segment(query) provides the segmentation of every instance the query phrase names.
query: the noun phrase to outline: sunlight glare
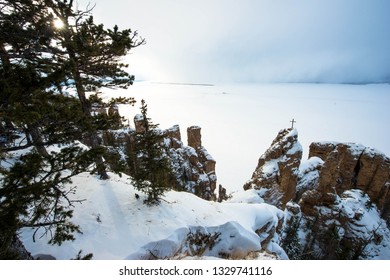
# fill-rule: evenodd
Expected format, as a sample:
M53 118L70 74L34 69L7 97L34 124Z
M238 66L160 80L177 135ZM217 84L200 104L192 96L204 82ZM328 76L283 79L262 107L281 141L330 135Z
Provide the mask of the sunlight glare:
M60 19L58 18L54 20L53 23L55 28L58 29L62 29L64 26L64 22Z

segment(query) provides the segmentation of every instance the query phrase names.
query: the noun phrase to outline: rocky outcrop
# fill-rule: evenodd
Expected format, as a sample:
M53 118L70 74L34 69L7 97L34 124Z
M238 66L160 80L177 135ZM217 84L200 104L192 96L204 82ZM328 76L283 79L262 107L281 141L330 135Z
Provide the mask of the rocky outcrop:
M365 146L354 144L347 144L341 143L337 144L331 143L312 143L310 149L309 155L319 157L325 162L320 171L319 191L326 193L332 192L341 193L356 186L356 176L359 171L358 162L360 157L365 150Z
M201 147L202 146L201 135L201 128L198 126L192 126L187 128L188 146L192 147L195 149L197 149Z
M356 143L315 142L310 145L309 159L301 161L302 150L297 140L297 132L293 129L281 130L271 146L260 158L257 167L250 180L244 185L244 189L255 189L264 201L285 209L285 216L283 230L281 237L281 245L292 259L360 259L380 257L383 250L389 253L389 249L384 249L390 236L390 231L388 227L390 223L390 159L378 151Z
M298 140L298 134L296 129L285 129L280 131L270 147L260 158L251 179L244 185L244 189L254 189L261 190L261 195L265 202L272 204L279 207L284 208L287 202L291 200L295 196L297 183L302 155L302 148Z
M388 241L390 237L390 230L386 224L380 216L380 212L376 206L372 204L369 196L360 190L355 189L348 190L339 195L332 193L333 199L328 201L323 201L324 198L320 192L312 190L305 192L302 199L299 203L295 203L289 202L286 207L285 214L285 221L281 238L283 247L290 258L295 259L377 259L388 258L390 251L388 247ZM307 198L310 203L305 203Z
M308 162L317 162L315 174L311 176L301 173L299 184L304 185L311 182L313 184L297 198L302 214L300 228L306 228L305 246L301 248L303 253L317 251L316 255L311 255L310 258L326 258L331 259L346 258L350 259L369 258L375 258L384 250L388 250L382 241L389 238L389 230L383 219L390 225L389 209L390 205L389 187L390 183L390 159L380 152L362 145L353 143L315 142L310 145L309 158Z
M302 149L298 141L298 135L296 129L285 129L280 131L270 148L260 157L257 167L250 180L244 185L244 189L257 189L265 201L274 205L284 208L287 202L292 200L300 204L302 208L302 212L312 216L314 206L329 206L334 204L340 195L346 191L355 189L360 190L367 194L371 200L378 208L383 218L390 221L390 159L380 152L362 145L353 143L321 142L315 142L310 145L309 156L308 160L301 162Z
M217 183L217 179L215 170L216 162L206 149L201 145L201 128L197 126L188 127L187 132L188 146L186 146L179 140L181 137L179 127L177 125L163 132L166 137L165 144L168 150L168 152L179 187L179 190L184 190L192 193L206 200L216 200L215 192Z
M138 114L134 116L134 120L135 130L136 133L143 133L145 130L145 125L144 116L142 114Z
M162 139L160 144L165 150L165 154L169 159L175 179L172 183L172 188L177 190L190 192L206 200L216 200L217 198L215 194L217 182L217 178L215 170L216 162L206 149L202 145L201 132L201 128L197 126L192 126L187 129L188 146L184 145L181 139L180 127L177 124L172 127L167 129L159 129L155 128ZM106 146L115 147L110 155L110 158L106 158L106 161L114 171L120 167L121 158L126 158L126 155L134 149L135 137L136 133L143 133L145 130L145 122L142 114L137 114L134 118L134 129L130 128L110 131L105 133L102 140ZM131 168L127 168L127 173L131 176ZM119 113L113 110L113 114Z
M318 184L314 190L303 197L302 205L308 204L309 208L314 204L322 203L331 204L336 203L336 198L348 190L357 189L366 193L370 198L372 202L376 204L381 214L385 219L389 220L390 200L390 159L378 151L359 144L349 143L321 142L311 143L309 157L320 157L324 162L320 170ZM302 207L304 211L308 207Z

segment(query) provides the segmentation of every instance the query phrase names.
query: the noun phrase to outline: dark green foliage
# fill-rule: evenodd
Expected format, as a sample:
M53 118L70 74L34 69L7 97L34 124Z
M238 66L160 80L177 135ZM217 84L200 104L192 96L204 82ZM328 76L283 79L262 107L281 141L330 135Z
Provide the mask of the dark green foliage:
M82 250L80 250L74 259L71 260L92 260L93 256L93 254L91 253L89 253L83 256L82 254Z
M92 117L94 121L94 129L100 131L116 130L124 127L124 118L117 113L113 112L113 108L120 104L134 105L136 101L132 97L128 98L121 97L119 98L112 98L106 102L101 99L98 94L93 94L89 96L88 100L92 107ZM97 109L101 112L97 112L96 110Z
M69 198L75 190L64 186L70 182L71 177L84 171L91 163L93 157L92 152L83 150L76 146L69 146L56 153L52 152L48 158L43 157L37 153L32 153L26 154L20 157L11 168L1 170L2 176L1 180L0 199L1 203L0 214L0 235L10 237L16 233L20 228L27 227L39 229L43 227L46 233L51 233L51 238L50 242L54 244L60 244L64 241L74 239L73 232L80 232L78 226L74 225L68 221L72 214L71 206L76 202Z
M342 239L341 233L342 229L341 225L335 222L328 221L329 217L325 217L319 214L312 220L307 220L305 224L306 234L305 246L303 250L301 255L301 259L305 259L309 260L316 259L340 259L343 253L343 249L341 245Z
M281 246L285 251L289 258L289 259L294 260L300 260L302 251L300 239L298 235L301 219L297 217L293 217L292 219L294 219L290 226L288 226L283 235L283 237L281 241Z
M34 239L44 234L50 234L50 243L57 244L74 239L74 233L80 232L79 227L71 223L73 201L70 196L75 190L69 190L69 183L74 175L87 171L96 171L103 177L106 171L102 157L108 150L100 145L98 135L112 127L119 128L122 124L122 120L118 114L91 115L90 101L85 97L88 91L97 91L100 87L127 88L135 78L123 69L127 66L119 61L130 49L144 43L143 39L137 42L137 35L129 30L120 31L116 26L111 30L94 23L90 11L79 11L73 7L74 1L48 0L1 0L0 7L0 214L0 256L6 256L10 245L21 228L29 227L35 229ZM108 107L114 103L134 104L133 98L120 98L103 104ZM66 26L62 29L55 29L53 21L56 17L62 19ZM89 140L92 148L86 152L77 143ZM69 88L76 88L77 98L70 96L67 92ZM95 161L95 169L90 168ZM55 147L56 152L50 152Z
M16 235L12 237L14 238L2 238L5 236L0 236L0 260L32 260L33 258L29 252L27 251L17 235Z
M348 219L335 213L334 218L319 215L313 219L305 219L301 227L304 231L306 236L305 240L300 240L304 247L300 256L302 260L306 259L311 260L315 259L320 260L345 260L366 259L370 253L367 249L368 245L373 244L377 245L381 243L383 237L380 231L382 225L381 223L371 230L368 229L358 224L357 225L353 219Z
M141 121L144 129L136 134L133 145L133 149L128 151L128 164L131 170L132 182L134 184L135 188L147 194L147 197L145 201L146 204L150 205L159 203L161 198L166 191L170 189L173 176L168 159L164 152L161 142L163 137L155 124L153 124L147 115L147 105L143 99L141 102Z
M121 62L122 57L126 55L132 48L142 45L145 41L143 39L139 40L136 32L132 32L129 28L121 31L116 25L113 29L105 29L103 25L95 23L90 10L86 11L81 11L74 8L73 0L67 1L61 1L45 0L45 4L48 6L53 14L64 23L63 28L59 29L55 32L55 38L57 45L61 51L53 53L55 60L61 62L62 67L65 77L64 82L67 86L75 88L83 112L86 118L93 118L92 125L85 135L85 139L88 145L94 149L101 147L98 130L107 130L113 123L120 124L121 120L118 115L99 115L91 116L92 110L90 101L87 97L88 92L98 92L101 87L118 88L126 88L134 82L134 76L128 73L123 69L128 66ZM95 160L97 167L97 171L102 179L109 179L106 170L106 166L102 157L98 156Z
M121 172L123 173L127 173L128 171L127 164L126 160L122 158L120 151L119 153L119 148L107 147L105 152L104 155L106 162L110 167L111 170L121 176Z

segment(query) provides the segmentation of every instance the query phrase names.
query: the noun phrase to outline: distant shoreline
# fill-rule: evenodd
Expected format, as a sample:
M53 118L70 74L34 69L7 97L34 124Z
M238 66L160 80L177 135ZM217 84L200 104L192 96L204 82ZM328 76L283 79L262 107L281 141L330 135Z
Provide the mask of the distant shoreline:
M171 82L150 82L153 84L158 84L175 85L180 85L197 86L215 86L214 84L198 83L187 83Z

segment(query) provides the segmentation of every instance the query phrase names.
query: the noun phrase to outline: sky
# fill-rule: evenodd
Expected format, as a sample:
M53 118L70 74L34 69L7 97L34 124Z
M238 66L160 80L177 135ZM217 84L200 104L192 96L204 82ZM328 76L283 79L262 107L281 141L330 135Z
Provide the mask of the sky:
M377 83L390 82L390 1L384 0L195 0L77 0L81 9L89 3L96 4L93 13L96 22L102 23L108 28L117 24L121 29L128 28L138 31L139 35L146 39L146 44L132 50L128 60L130 65L129 70L139 80L151 80L161 82L193 83L270 82L358 83Z

